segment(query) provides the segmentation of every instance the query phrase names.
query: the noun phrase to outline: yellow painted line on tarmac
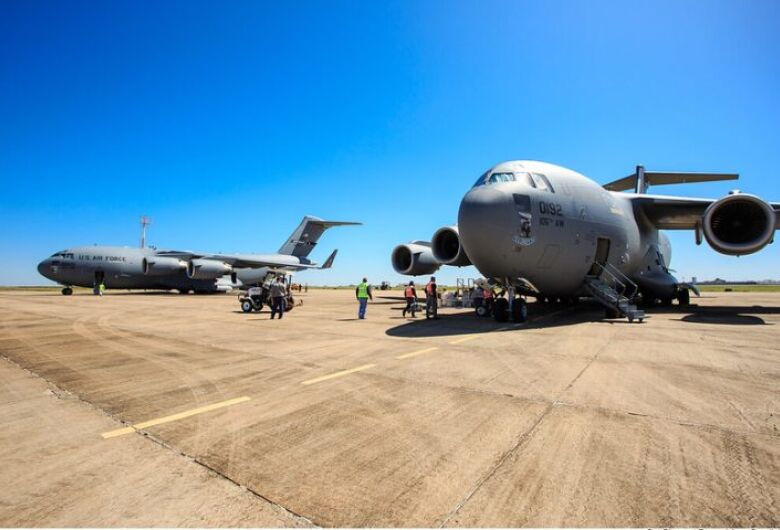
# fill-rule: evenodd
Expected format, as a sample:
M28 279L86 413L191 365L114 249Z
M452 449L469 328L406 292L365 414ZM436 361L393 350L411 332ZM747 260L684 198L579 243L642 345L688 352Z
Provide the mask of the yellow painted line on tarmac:
M471 336L465 337L451 341L447 344L455 345L453 344L458 344L471 340L478 338L481 334L476 334Z
M355 368L344 370L327 375L301 382L302 385L309 385L331 379L336 378L347 375L353 373L365 370L376 366L376 364L367 364Z
M145 428L175 421L207 412L249 401L251 398L245 396L189 410L175 414L135 424L128 427L114 430L103 433L102 438L107 439L132 433Z
M427 353L439 349L438 347L431 347L419 350L409 353L397 356L396 359L401 360L413 357Z

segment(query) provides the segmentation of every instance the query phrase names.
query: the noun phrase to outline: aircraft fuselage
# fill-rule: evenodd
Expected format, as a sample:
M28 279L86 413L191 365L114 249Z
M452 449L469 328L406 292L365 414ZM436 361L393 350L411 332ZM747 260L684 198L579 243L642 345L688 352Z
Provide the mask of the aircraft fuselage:
M156 249L107 246L80 246L61 251L39 263L38 268L39 273L49 279L66 286L92 287L101 280L107 289L150 289L192 291L200 293L220 292L247 285L252 285L262 280L268 272L268 268L236 268L233 275L225 275L215 279L198 279L188 278L184 269L175 273L157 276L144 274L142 260L157 257ZM299 262L298 258L287 256L291 266Z
M466 193L460 205L458 223L461 241L470 260L484 276L498 280L524 278L545 295L568 296L583 294L583 280L592 270L595 261L612 266L636 282L642 290L651 291L656 297L672 297L678 281L667 271L672 252L667 237L651 225L636 218L632 205L625 195L605 190L595 182L569 169L541 162L523 161L507 163L506 171L525 172L538 181L536 187L520 180L487 183L479 182ZM499 165L493 172L502 170Z

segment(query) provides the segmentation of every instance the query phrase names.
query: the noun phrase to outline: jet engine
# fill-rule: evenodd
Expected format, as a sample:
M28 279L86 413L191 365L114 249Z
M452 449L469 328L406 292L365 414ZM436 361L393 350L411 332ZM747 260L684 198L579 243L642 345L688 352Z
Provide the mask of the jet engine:
M175 274L187 268L187 262L177 258L169 257L156 257L142 258L142 270L144 275L151 276L158 276Z
M227 274L231 273L233 269L231 265L220 261L203 259L192 259L187 264L187 277L191 279L215 279Z
M430 244L426 242L414 242L407 244L403 244L396 246L392 252L391 259L393 267L397 273L401 274L414 276L434 273L440 266L440 264L433 255Z
M442 264L461 267L471 265L471 262L464 249L461 242L457 226L450 226L441 228L435 232L431 242L432 252L436 260Z
M711 247L722 254L733 255L742 255L754 253L762 249L773 240L776 224L776 215L772 207L767 203L754 195L735 193L723 198L711 204L705 211L702 221L702 229L704 236Z

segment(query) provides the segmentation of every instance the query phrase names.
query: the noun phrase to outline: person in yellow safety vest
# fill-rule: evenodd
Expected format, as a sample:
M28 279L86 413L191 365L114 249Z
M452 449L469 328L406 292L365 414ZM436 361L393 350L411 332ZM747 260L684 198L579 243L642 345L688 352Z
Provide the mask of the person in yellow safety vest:
M103 296L105 289L105 284L102 282L101 281L98 288L100 297L101 296Z
M415 287L413 281L410 281L408 285L405 289L405 295L407 304L403 311L403 316L406 316L407 312L411 312L412 318L415 318L415 313L417 301L417 296Z
M438 312L438 297L436 279L433 275L425 288L426 296L426 319L435 318L433 319L438 319L437 310Z
M359 319L365 319L365 315L368 301L369 299L373 301L372 292L372 288L367 282L367 278L363 278L362 282L357 286L356 291L356 297L359 303L359 308L358 315Z

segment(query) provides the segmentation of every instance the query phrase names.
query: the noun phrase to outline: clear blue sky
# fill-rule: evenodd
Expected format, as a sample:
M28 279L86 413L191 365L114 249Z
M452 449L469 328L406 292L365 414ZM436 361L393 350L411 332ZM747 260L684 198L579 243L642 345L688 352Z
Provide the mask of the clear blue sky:
M334 270L300 276L311 283L349 283L366 274L374 281L401 279L392 272L388 256L395 243L429 238L438 227L455 222L460 198L480 173L501 160L525 158L539 159L571 167L603 183L628 174L638 162L651 169L741 172L742 182L655 188L653 192L718 197L734 187L780 201L780 2L655 1L301 2L39 2L18 0L0 3L0 252L2 284L41 284L34 265L55 250L80 244L138 245L138 215L151 215L150 242L161 247L231 252L275 251L304 214L364 222L366 226L329 231L313 257L323 260L331 248L341 249ZM673 234L673 266L683 277L780 278L780 244L753 256L732 259L694 245L692 233ZM440 273L448 281L473 269Z

